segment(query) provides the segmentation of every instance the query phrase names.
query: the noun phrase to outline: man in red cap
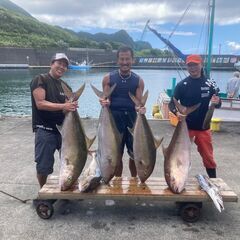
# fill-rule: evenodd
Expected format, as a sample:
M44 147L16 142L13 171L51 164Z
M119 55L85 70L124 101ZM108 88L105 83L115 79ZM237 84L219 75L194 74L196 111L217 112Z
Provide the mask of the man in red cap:
M204 128L204 120L208 111L210 102L216 105L217 108L221 106L220 98L216 94L219 90L217 87L215 82L206 78L203 71L203 62L201 56L193 54L195 55L188 55L186 59L187 70L190 75L184 79L177 84L172 98L169 104L170 111L177 115L180 121L185 117L187 124L190 138L194 139L194 141L201 156L205 167L209 177L214 178L216 177L216 163L214 160L213 152L212 139L211 132L209 128ZM181 103L185 107L184 112L179 112L174 103L173 97ZM200 103L202 104L193 112L186 116L186 108L197 104Z

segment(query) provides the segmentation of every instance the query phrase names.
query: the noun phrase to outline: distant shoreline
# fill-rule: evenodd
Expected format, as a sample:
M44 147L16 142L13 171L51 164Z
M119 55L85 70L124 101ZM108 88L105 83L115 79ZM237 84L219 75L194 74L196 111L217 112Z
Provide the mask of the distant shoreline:
M175 66L169 66L143 65L134 65L133 64L132 69L143 69L148 70L146 69L153 70L177 70L186 69L186 67L184 66L179 67L174 65ZM47 69L50 67L46 65L41 66L39 65L34 66L25 64L0 64L0 70L3 69L43 69ZM225 67L221 66L221 67L216 66L212 66L211 70L222 71L234 71L237 69L234 67ZM109 69L118 68L118 66L116 65L106 65L104 66L91 66L92 69ZM80 70L70 70L73 71L82 71Z
M9 68L13 69L22 68L45 68L49 66L51 57L57 52L65 52L70 60L71 64L81 63L84 61L91 62L92 68L117 68L116 58L117 60L116 51L109 51L102 49L84 49L80 48L68 49L42 49L20 48L8 48L0 47L0 68L6 69ZM174 69L185 69L185 65L183 61L179 58L172 56L164 56L160 57L152 56L144 57L135 57L135 62L133 68L140 69L163 69L167 70ZM240 55L219 55L212 55L211 61L213 70L220 70L231 71L236 70L234 66L235 62L240 62Z

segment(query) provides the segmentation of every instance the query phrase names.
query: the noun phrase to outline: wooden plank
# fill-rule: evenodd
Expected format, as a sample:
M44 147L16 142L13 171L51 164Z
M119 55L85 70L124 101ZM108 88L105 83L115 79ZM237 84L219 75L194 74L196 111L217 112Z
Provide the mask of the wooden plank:
M90 193L81 193L78 189L78 184L76 183L71 190L67 191L61 191L58 182L58 176L51 176L48 181L39 192L39 199L49 199L53 198L58 199L72 199L105 198L124 199L133 198L150 199L168 201L212 201L205 192L201 190L196 179L197 178L189 178L189 179L186 185L186 189L180 194L175 194L171 192L166 183L164 178L155 178L157 177L149 178L146 182L146 184L141 184L139 180L135 178L129 178L125 177L121 178L116 178L111 181L109 185L101 184L97 189ZM211 180L220 187L222 198L223 196L223 201L230 202L237 202L238 198L232 189L220 178L213 179Z
M139 179L133 178L116 178L110 182L110 186L115 187L123 187L121 188L128 187L134 185L134 187L137 183L137 185L141 184ZM147 180L145 184L142 185L144 186L154 188L156 188L161 187L162 189L168 187L164 178L153 178L148 180ZM221 189L219 190L233 190L220 178L210 180L214 183ZM187 182L186 184L186 188L189 189L196 189L200 188L196 179L194 178L190 178ZM58 177L57 179L54 175L54 179L50 178L47 184L50 187L56 187L57 184L58 186ZM102 186L107 186L103 184Z

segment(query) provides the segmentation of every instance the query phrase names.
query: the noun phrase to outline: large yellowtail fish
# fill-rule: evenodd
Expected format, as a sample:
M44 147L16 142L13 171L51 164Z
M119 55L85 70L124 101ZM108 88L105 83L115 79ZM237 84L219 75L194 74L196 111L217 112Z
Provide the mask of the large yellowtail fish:
M61 134L62 138L62 142L60 158L61 160L60 172L59 183L62 191L70 189L77 180L81 173L85 165L88 153L88 149L92 144L95 138L91 139L91 140L86 137L78 112L74 111L75 112L68 112L65 114L65 118L62 126L56 126ZM65 93L68 97L70 101L77 101L84 89L85 83L77 92L73 93L68 89L63 87Z
M156 140L153 135L150 127L146 118L145 114L138 113L137 116L133 131L133 152L134 160L136 167L137 173L142 183L144 183L152 173L155 165L156 159L156 151L157 149L160 145L163 139L163 138L160 140ZM145 92L147 93L145 93L140 101L133 95L129 92L130 97L137 107L142 107L145 105L148 95L148 91Z
M106 185L113 177L121 159L121 145L122 137L119 132L117 128L114 120L110 110L108 106L103 106L100 114L98 128L98 133L97 135L98 139L97 160L99 164L102 178ZM109 98L116 86L116 83L110 88L109 92L104 93L96 89L92 84L91 86L96 95L100 98Z
M168 147L165 149L163 145L164 163L164 173L165 179L169 187L173 193L180 193L184 190L185 186L188 176L191 163L191 159L190 154L191 143L186 122L186 116L190 113L196 110L200 105L200 104L195 105L191 107L186 108L182 105L174 98L174 102L176 107L180 113L185 114L185 117L180 121L179 121L173 134L172 138ZM187 111L182 110L185 108Z

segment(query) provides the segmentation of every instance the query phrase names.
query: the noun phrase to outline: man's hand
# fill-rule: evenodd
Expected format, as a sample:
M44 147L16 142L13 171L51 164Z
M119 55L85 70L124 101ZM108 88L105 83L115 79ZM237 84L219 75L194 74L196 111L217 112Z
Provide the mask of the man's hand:
M68 101L64 103L63 107L63 111L68 112L73 112L77 110L78 106L78 102L77 101L73 101L73 102Z
M142 106L142 108L140 105L139 107L135 107L136 111L141 114L145 114L146 112L146 107Z
M186 118L187 114L186 116L187 110L187 108L185 107L183 108L181 114L178 110L176 114L177 116L179 121L182 121Z
M217 96L214 94L211 99L210 102L211 100L211 104L218 105L220 103L220 99L219 96Z
M109 99L101 98L100 97L99 101L102 107L108 107L110 104L110 100Z

